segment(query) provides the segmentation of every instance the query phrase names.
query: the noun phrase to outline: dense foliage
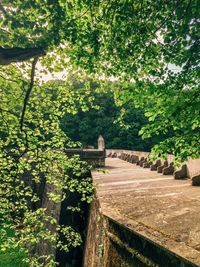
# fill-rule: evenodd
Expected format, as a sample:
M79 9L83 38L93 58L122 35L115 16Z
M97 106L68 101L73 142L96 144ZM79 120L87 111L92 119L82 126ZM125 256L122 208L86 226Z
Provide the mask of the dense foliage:
M73 81L70 89L73 91L85 90L85 84L86 82L91 90L91 97L94 97L93 104L88 110L81 109L81 105L76 114L65 114L61 121L61 127L66 134L74 141L80 141L83 147L94 146L92 147L97 147L97 140L100 134L105 138L106 148L149 151L156 142L160 142L158 137L157 140L152 139L144 140L139 136L139 132L142 126L146 125L148 121L145 117L142 110L135 108L132 102L122 104L122 102L116 99L115 89L118 90L118 83L112 82L104 82L100 81L96 82L88 81L78 82Z
M1 152L0 157L0 175L1 179L0 188L0 216L1 232L0 247L3 253L20 248L23 252L25 261L31 266L54 266L54 247L58 247L67 251L71 246L78 246L81 242L80 234L75 231L71 226L60 226L58 221L61 202L68 198L70 194L76 192L80 197L80 201L90 202L92 200L93 188L90 177L86 175L89 170L87 164L83 162L77 157L68 159L65 152L66 147L71 147L75 145L65 134L60 127L60 119L64 114L76 112L76 103L82 103L82 108L89 105L89 100L86 93L70 92L70 87L67 82L61 85L57 82L55 87L54 83L48 83L42 87L36 83L27 107L22 129L20 129L20 116L23 105L24 95L24 85L27 81L22 75L21 71L11 66L11 67L1 68L2 73L1 86L1 94L0 105L1 117L0 134L1 138L0 145ZM51 247L47 254L41 254L41 244L46 243ZM16 234L9 236L6 229L13 229ZM75 211L80 209L80 204L77 200L76 206L71 208ZM58 240L59 232L64 238L64 243ZM10 79L8 78L11 72Z
M17 235L1 240L0 245L3 251L15 245L24 247L25 252L32 255L31 265L36 266L42 259L34 258L35 252L33 248L41 239L55 243L55 236L43 231L47 221L58 226L42 206L36 193L24 179L25 172L31 172L33 184L41 184L41 172L44 176L47 184L51 185L52 192L58 192L49 196L57 205L63 197L61 193L65 187L70 187L67 171L70 167L80 173L87 168L77 163L78 159L68 160L64 152L64 147L73 145L60 128L60 118L67 112L75 112L75 104L80 101L86 110L88 105L88 95L78 91L70 91L68 85L57 86L55 91L53 84L43 85L34 78L38 56L45 71L62 70L67 68L79 70L84 69L87 74L92 73L99 77L109 78L113 76L121 82L115 92L115 99L122 107L122 118L132 105L144 110L149 122L140 132L144 138L163 135L166 139L154 147L154 154L158 156L172 152L180 162L190 157L200 157L199 145L200 133L199 54L199 0L152 1L146 0L105 0L101 1L77 0L66 1L62 0L1 0L0 5L0 65L10 65L0 69L0 114L1 118L0 131L1 140L0 145L1 153L0 162L1 180L0 186L1 202L1 216L7 223L2 226L2 237L6 236L5 226L14 227ZM89 201L92 188L91 183L85 180L74 183L73 190L79 191L83 198ZM65 229L66 236L71 237L70 242L75 245L79 244L80 238L70 230ZM47 258L49 265L53 264L53 257ZM10 64L14 62L24 62L21 64ZM30 246L23 245L28 241ZM41 234L36 236L35 230ZM36 222L40 224L33 228ZM32 59L31 66L28 59ZM31 206L30 203L38 203Z
M45 1L11 1L3 0L0 6L2 20L0 28L1 32L0 46L5 46L13 48L13 44L26 50L0 50L1 64L7 64L13 61L21 61L27 58L46 55L42 61L46 68L59 70L69 66L73 68L79 66L90 72L118 77L123 81L125 89L127 83L131 81L135 84L133 90L122 90L124 102L134 98L135 104L145 107L147 116L150 120L150 128L146 128L144 137L162 132L169 132L168 129L173 132L172 138L161 145L158 154L167 152L174 153L182 160L190 156L199 157L199 104L198 100L199 68L199 0L149 1L134 1L126 0L106 1L90 1L86 0L76 1L49 0ZM190 113L193 122L189 119L183 119ZM192 103L191 109L188 107Z

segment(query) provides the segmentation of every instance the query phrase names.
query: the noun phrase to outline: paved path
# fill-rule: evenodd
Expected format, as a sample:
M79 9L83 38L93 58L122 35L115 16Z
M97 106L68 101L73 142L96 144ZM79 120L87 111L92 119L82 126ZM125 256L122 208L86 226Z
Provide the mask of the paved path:
M94 170L92 174L94 181L97 185L97 194L104 214L114 219L132 229L137 231L172 251L194 262L200 267L200 187L192 187L190 180L174 180L172 175L164 176L154 171L149 170L116 158L106 158L106 174Z

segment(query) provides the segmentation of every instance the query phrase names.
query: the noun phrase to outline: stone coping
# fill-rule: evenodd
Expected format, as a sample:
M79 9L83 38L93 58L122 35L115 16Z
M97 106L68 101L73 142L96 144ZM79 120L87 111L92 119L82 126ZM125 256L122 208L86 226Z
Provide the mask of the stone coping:
M101 208L103 214L118 223L142 236L164 249L168 250L178 256L190 262L195 266L200 266L200 188L191 186L190 181L186 180L175 180L171 174L164 177L160 173L151 172L147 169L140 168L140 167L117 158L106 158L106 168L107 172L105 174L94 171L92 173L93 180L97 185L97 195Z
M177 170L181 169L181 167L185 164L187 168L186 169L187 177L192 178L193 176L200 175L200 158L198 159L190 159L186 162L183 162L181 166L178 168L174 168ZM129 150L117 149L106 149L106 156L108 156L111 152L112 154L116 153L118 158L122 153L126 153L132 155L136 155L140 157L148 157L148 156L150 152L138 151ZM169 163L173 162L174 156L169 154L167 158L167 160Z

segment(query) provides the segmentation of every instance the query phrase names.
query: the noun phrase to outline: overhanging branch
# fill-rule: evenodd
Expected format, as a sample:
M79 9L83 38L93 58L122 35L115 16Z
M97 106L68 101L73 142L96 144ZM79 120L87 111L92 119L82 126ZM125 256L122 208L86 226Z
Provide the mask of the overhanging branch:
M46 54L44 50L40 48L17 48L19 47L8 48L0 47L0 65L7 65L14 62L20 62L28 60L32 58L43 56Z

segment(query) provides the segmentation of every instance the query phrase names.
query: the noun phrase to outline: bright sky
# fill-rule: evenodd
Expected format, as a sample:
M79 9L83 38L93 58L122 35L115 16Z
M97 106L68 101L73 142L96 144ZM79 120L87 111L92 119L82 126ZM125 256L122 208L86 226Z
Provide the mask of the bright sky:
M49 80L58 80L56 79L62 80L66 80L66 79L68 75L68 71L66 70L59 72L54 72L52 73L47 70L42 66L40 62L38 62L37 65L36 73L36 77L45 82ZM45 70L45 73L42 71Z

